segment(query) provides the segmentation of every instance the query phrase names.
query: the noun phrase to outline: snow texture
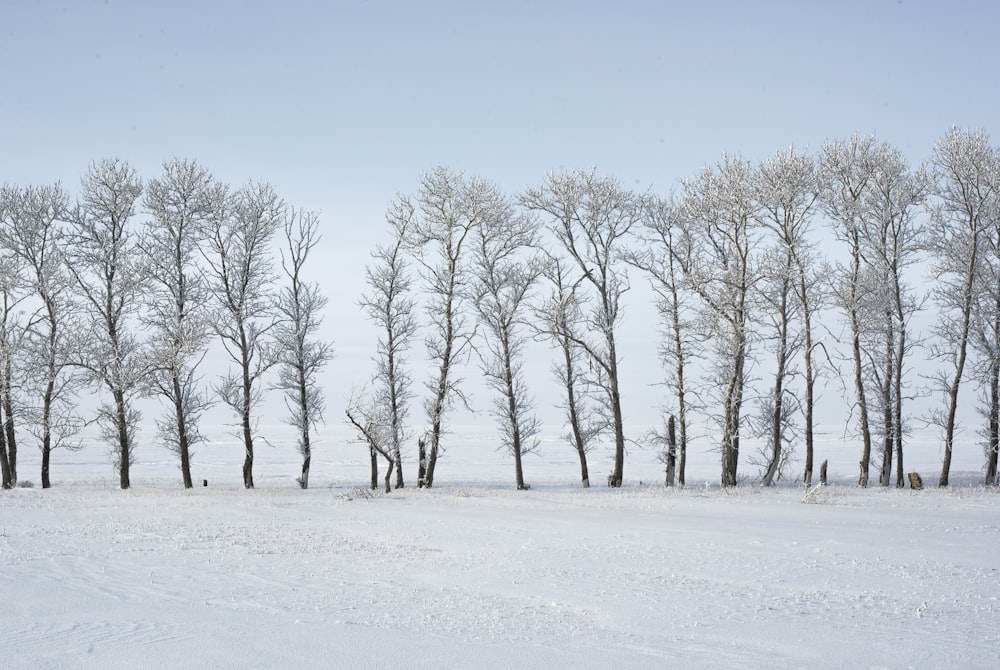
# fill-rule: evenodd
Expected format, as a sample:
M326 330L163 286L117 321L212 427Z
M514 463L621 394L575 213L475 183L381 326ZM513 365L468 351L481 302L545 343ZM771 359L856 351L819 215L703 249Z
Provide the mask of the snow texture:
M297 489L295 456L288 450L284 478L260 478L256 491L240 487L238 459L228 461L208 487L180 490L175 466L170 462L138 468L131 491L117 490L113 476L68 478L88 468L59 462L53 489L24 488L0 492L0 644L6 668L209 667L480 668L847 667L884 668L1000 668L1000 496L978 485L980 473L967 471L948 489L857 489L847 477L815 491L788 484L767 490L747 484L727 492L701 481L682 490L627 478L623 489L581 488L572 481L572 461L529 465L531 491L513 491L513 480L486 479L459 458L441 463L449 478L430 491L409 487L387 495L362 489L364 455L325 480L334 464L319 460L310 490Z

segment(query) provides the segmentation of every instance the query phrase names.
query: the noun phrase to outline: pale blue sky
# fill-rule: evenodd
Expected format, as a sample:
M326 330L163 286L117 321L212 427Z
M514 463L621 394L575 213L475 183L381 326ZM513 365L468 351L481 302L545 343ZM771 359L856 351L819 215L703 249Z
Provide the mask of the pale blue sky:
M269 179L292 205L322 211L325 239L314 270L333 298L327 327L337 341L338 359L331 371L331 413L339 414L345 384L364 382L373 345L355 305L368 252L384 236L384 210L396 192L412 193L419 171L441 164L494 180L511 192L540 181L547 170L593 166L626 182L665 193L724 151L761 159L790 144L815 149L827 139L874 131L917 163L951 124L1000 132L1000 88L997 75L1000 11L996 2L888 0L821 2L442 2L68 1L7 0L0 7L0 181L24 184L62 180L73 193L90 160L117 154L147 177L155 176L163 159L195 158L227 182ZM632 360L655 383L654 351ZM641 336L652 343L655 329L646 327Z

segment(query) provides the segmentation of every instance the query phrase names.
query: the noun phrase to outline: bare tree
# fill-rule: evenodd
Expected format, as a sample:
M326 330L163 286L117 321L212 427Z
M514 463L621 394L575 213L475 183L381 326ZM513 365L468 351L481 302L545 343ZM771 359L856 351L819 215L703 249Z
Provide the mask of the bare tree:
M0 243L0 470L3 488L10 488L18 482L17 459L17 435L15 425L16 415L14 393L17 382L15 378L15 361L23 351L28 332L28 325L22 317L22 306L29 296L30 287L24 277L23 260ZM1 189L0 194L0 226L6 219L6 200L14 194L12 189ZM5 237L0 233L0 242Z
M990 486L999 484L997 463L1000 446L1000 198L995 198L985 216L984 234L982 238L983 248L976 281L980 288L974 292L974 302L970 345L976 354L977 364L974 369L975 378L981 389L979 408L987 423L979 432L985 440L984 447L986 464L985 483ZM994 178L1000 183L1000 166Z
M269 183L249 183L237 192L228 206L216 208L208 225L206 250L210 280L209 289L218 312L213 327L230 359L237 366L220 379L215 389L223 403L230 407L239 420L239 432L246 450L242 471L245 488L253 488L254 442L256 427L253 411L262 398L261 378L278 361L271 337L276 321L272 288L275 278L271 250L272 239L285 219L286 207Z
M163 398L170 405L156 423L160 437L169 448L178 454L184 488L192 488L191 463L194 447L204 439L199 429L200 416L213 403L200 383L198 368L205 355L210 333L208 290L199 262L199 250L207 224L211 220L219 199L225 199L224 187L215 183L208 171L192 161L174 160L164 164L162 177L149 181L145 194L145 206L151 217L146 226L140 244L144 253L149 282L143 319L150 333L153 368L147 379L148 391Z
M405 357L417 328L414 312L415 302L410 296L412 279L406 259L404 249L413 212L407 201L401 201L387 213L387 220L394 232L391 244L379 245L372 255L375 262L366 268L366 279L370 289L361 299L360 305L383 333L379 338L374 381L379 395L385 399L388 447L395 467L397 489L404 486L402 467L402 445L408 434L405 424L412 395L410 375L406 367Z
M590 389L583 366L584 351L578 342L582 341L581 331L584 321L580 296L577 291L583 277L570 284L568 276L571 269L564 260L550 255L544 275L552 288L550 294L534 311L536 321L534 327L537 335L551 338L558 349L557 361L552 364L553 373L565 394L561 406L564 411L568 433L563 436L576 452L579 458L583 488L589 488L590 484L587 456L601 434L609 429L606 417L591 405Z
M776 247L769 294L776 344L775 383L769 404L770 424L770 456L763 479L765 486L772 483L782 460L783 425L788 421L785 384L790 374L790 356L793 350L801 348L803 358L805 395L803 406L804 418L805 464L803 481L806 486L811 485L814 453L814 417L816 372L814 360L815 349L818 345L813 330L814 313L823 304L819 278L822 270L814 244L809 237L812 219L818 206L819 185L816 174L815 159L790 148L760 165L757 171L757 198L761 212L761 221L770 231ZM793 317L801 322L795 333L791 322Z
M664 431L653 430L648 438L655 444L666 447L662 457L667 466L666 486L673 486L676 479L680 486L685 486L689 414L691 407L693 390L689 372L689 365L701 355L704 338L694 326L694 301L697 296L687 283L692 271L694 245L688 221L684 219L681 208L673 199L651 198L647 203L646 215L639 233L637 248L626 255L627 262L644 271L656 296L658 311L663 323L664 335L659 351L666 374L665 384L672 395L672 400L664 410Z
M353 394L345 410L347 421L357 432L359 440L366 444L374 461L371 488L374 490L378 488L377 472L377 457L381 455L386 462L387 468L384 480L384 490L387 494L392 490L390 485L395 462L395 456L392 445L392 420L387 399L381 392L369 393L365 389Z
M706 329L714 335L715 356L715 379L721 411L718 419L721 427L722 485L726 487L736 486L741 433L742 415L752 337L749 298L760 276L755 250L759 245L759 232L754 186L754 171L749 162L737 157L725 155L715 167L708 166L696 178L683 182L683 205L685 214L699 229L689 282L701 299Z
M332 343L316 339L322 320L321 314L328 301L321 291L318 283L305 280L301 273L311 251L319 241L319 213L289 210L284 223L287 255L282 251L282 268L289 282L278 294L277 311L280 319L275 329L279 350L278 378L273 388L283 391L289 415L286 421L298 431L298 449L303 459L301 474L297 480L303 489L307 489L311 457L311 432L322 419L325 406L324 394L318 384L318 375L333 356Z
M51 486L50 471L51 453L56 448L73 446L69 440L82 427L67 400L76 387L76 377L69 368L68 352L76 347L69 339L73 329L70 319L74 311L71 293L72 281L67 272L64 257L64 224L69 208L68 198L59 183L47 186L3 187L3 226L0 230L1 246L24 264L25 278L40 304L29 320L24 348L25 388L25 425L38 440L41 453L41 481L43 489ZM27 402L28 397L37 398L37 402Z
M461 174L438 167L421 177L415 205L408 198L401 198L395 206L400 211L409 210L411 219L407 226L409 247L416 252L428 295L427 312L434 325L433 333L426 340L429 357L437 367L436 377L427 384L431 395L427 403L429 454L419 459L418 486L432 487L444 429L444 415L456 400L465 402L460 380L455 373L455 367L468 359L472 349L475 326L465 314L465 289L468 281L471 234L486 221L494 217L496 209L504 200L495 186L477 178L467 179Z
M66 241L70 271L73 275L84 306L85 343L75 364L84 370L86 380L112 395L112 403L101 405L97 419L102 438L109 444L122 489L130 488L130 468L134 455L135 432L141 415L133 402L144 376L148 373L150 362L133 330L138 314L138 299L142 291L146 275L130 224L143 186L135 171L119 158L92 163L82 180L81 200L72 215L70 233Z
M629 288L627 275L622 266L621 258L629 232L641 221L643 213L642 197L625 189L614 179L598 176L595 171L578 171L559 174L549 174L543 186L526 190L521 199L523 205L531 211L541 212L550 218L552 232L571 260L594 296L593 309L585 318L585 327L594 337L583 334L576 342L586 353L592 363L598 370L603 406L609 417L615 440L614 468L607 481L611 487L622 486L625 440L621 401L619 358L615 336L622 317L621 297Z
M476 249L478 272L472 283L472 299L484 328L484 353L481 357L485 381L497 394L493 404L493 412L499 422L502 447L514 457L516 486L518 490L526 489L523 472L523 456L536 450L539 444L536 437L540 430L540 422L534 414L523 372L523 348L525 340L522 330L526 328L527 302L530 293L545 268L542 256L535 250L538 243L537 224L530 216L515 214L512 202L499 203L494 216L478 228Z
M923 236L916 218L916 206L922 201L926 187L922 172L913 173L899 151L873 138L854 135L850 140L826 143L819 160L824 184L823 206L834 221L836 236L847 244L850 261L839 272L838 300L846 315L851 332L856 404L860 416L863 445L859 486L867 486L872 453L872 435L874 431L882 441L880 483L888 486L894 453L897 467L897 485L902 485L903 414L905 359L912 346L909 320L920 304L904 280L905 268L917 260ZM873 430L869 416L875 411L882 416L881 423Z
M939 486L948 486L960 390L964 377L978 291L982 290L984 256L990 231L990 215L995 212L1000 185L997 181L1000 159L984 131L963 131L953 128L936 143L930 165L934 198L930 204L929 248L934 260L932 273L935 283L932 295L939 314L935 330L936 342L931 349L932 355L947 362L948 370L938 374L937 382L945 402L945 408L934 412L931 420L941 427L944 440L944 454Z
M882 143L877 154L877 167L873 176L869 224L866 228L866 257L870 258L878 285L872 295L876 297L876 311L883 315L884 353L881 365L873 365L873 372L882 378L880 404L883 414L883 448L880 484L887 487L891 481L893 454L896 462L896 486L901 489L905 484L903 462L903 440L905 429L903 412L905 360L913 345L910 321L922 302L906 281L906 269L919 260L924 244L924 230L917 215L927 190L927 180L923 170L912 171L899 151Z
M869 187L876 165L875 155L877 142L873 136L863 137L856 134L848 140L831 141L824 144L819 161L823 193L822 202L823 208L832 220L836 236L847 245L849 254L848 265L839 267L836 296L846 316L850 330L854 382L856 398L854 404L858 413L862 447L858 485L864 487L868 485L872 446L868 399L865 382L865 360L861 345L863 319L861 309L863 299L862 264L863 236Z

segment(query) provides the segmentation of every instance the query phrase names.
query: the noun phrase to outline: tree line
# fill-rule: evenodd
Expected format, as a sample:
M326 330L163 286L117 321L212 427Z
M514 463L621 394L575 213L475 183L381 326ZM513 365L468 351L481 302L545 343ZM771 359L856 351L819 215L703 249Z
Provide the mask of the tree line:
M80 446L75 437L86 425L95 424L108 447L123 489L129 488L137 427L142 417L135 404L139 397L161 398L164 412L155 420L160 441L178 455L184 487L192 487L190 453L204 438L200 430L201 415L219 401L236 415L245 449L243 482L252 489L256 412L266 388L282 392L303 458L301 486L308 486L311 432L323 414L324 398L317 376L333 353L330 344L316 337L325 300L318 285L303 280L302 267L319 239L317 213L290 208L267 182L251 182L237 189L218 181L194 161L174 160L164 164L161 176L144 182L126 162L115 158L92 163L81 181L79 197L73 201L60 184L21 186L5 184L0 192L0 435L0 465L5 489L18 483L18 447L27 432L41 449L41 485L49 488L52 450ZM229 371L208 385L202 379L201 367L212 339L219 341L231 364ZM83 416L77 398L89 389L102 399L95 416Z
M662 456L666 486L683 485L695 418L707 420L720 457L722 485L737 485L742 444L750 438L764 446L748 459L760 466L763 485L789 475L792 446L804 444L803 484L814 482L816 384L839 378L848 397L847 424L860 442L858 485L867 487L873 467L881 486L903 486L905 443L914 420L938 428L944 455L938 484L947 486L961 402L975 393L987 484L996 484L1000 421L1000 155L985 132L952 128L937 142L928 161L913 167L897 149L871 135L828 141L814 154L790 148L758 163L730 154L681 182L671 195L632 190L592 169L549 173L541 184L511 195L487 180L438 166L421 176L414 194L397 196L386 211L387 237L372 253L359 306L379 331L371 376L348 400L344 414L371 455L372 487L403 487L404 452L417 443L417 486L431 487L448 430L449 411L468 402L462 377L474 361L493 394L492 409L503 447L513 459L517 488L527 488L521 458L538 448L540 427L525 373L525 347L535 339L552 345L552 375L560 387L566 442L579 458L581 483L590 486L588 455L600 441L614 446L614 463L607 485L622 486L627 441L648 444ZM238 419L245 449L243 482L253 487L254 412L267 389L282 391L303 459L300 486L308 486L311 432L326 406L318 378L333 349L316 335L327 299L300 272L319 239L317 214L288 207L268 184L252 182L237 190L218 182L193 161L169 161L160 177L143 183L122 160L93 163L73 204L59 185L2 188L2 364L0 368L0 451L5 487L15 483L18 428L34 436L43 450L42 485L48 486L49 452L71 442L86 420L99 424L126 489L138 413L132 403L139 395L160 397L165 410L156 423L162 443L178 453L185 486L190 486L190 448L202 440L198 419L213 402L224 402ZM651 286L661 324L659 354L664 384L662 426L627 437L623 420L618 337L630 282L641 276ZM231 362L230 371L207 386L198 371L212 339L221 343ZM92 419L78 416L73 394L89 385L111 398ZM410 361L420 337L431 369L418 394ZM914 419L906 409L921 392L937 398L931 413ZM915 362L936 362L931 380L914 389ZM917 332L913 318L932 307L936 316L931 333ZM410 413L419 397L420 419Z
M567 443L579 455L582 486L590 486L587 454L600 439L614 445L614 465L607 485L621 487L626 440L622 411L617 338L631 270L651 283L662 328L659 352L666 390L662 427L629 439L656 447L666 467L665 485L683 485L693 416L708 419L720 454L722 486L736 486L742 441L750 436L765 446L755 458L766 486L788 473L791 446L804 443L803 484L813 484L817 381L841 378L849 398L848 423L861 442L857 485L867 486L874 466L880 485L904 487L904 447L912 422L921 421L940 430L944 456L938 484L948 485L962 387L978 393L986 484L996 484L1000 420L1000 155L985 132L952 128L935 145L930 159L914 168L895 147L865 134L828 142L813 154L789 148L760 163L729 154L686 180L669 196L633 191L591 169L550 173L541 184L511 197L487 181L438 166L422 176L415 194L398 197L387 210L391 241L374 251L362 305L381 331L371 386L354 395L345 414L372 453L372 488L378 487L378 457L387 463L384 487L402 486L401 449L414 436L405 428L414 391L406 360L423 314L430 327L424 346L436 372L425 382L424 430L418 434L418 486L432 486L448 410L466 401L460 373L474 357L494 394L493 411L504 447L514 459L516 487L525 488L521 457L538 447L538 425L524 375L523 347L531 338L549 340L556 353L552 371L561 388ZM939 398L929 415L912 418L905 408L920 393ZM938 364L930 382L913 388L914 360ZM930 335L915 331L913 317L932 306L937 317ZM916 269L930 267L929 282Z

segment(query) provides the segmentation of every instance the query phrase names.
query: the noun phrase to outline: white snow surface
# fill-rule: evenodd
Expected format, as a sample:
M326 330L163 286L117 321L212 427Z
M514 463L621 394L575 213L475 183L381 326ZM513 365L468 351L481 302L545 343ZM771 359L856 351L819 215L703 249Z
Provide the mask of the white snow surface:
M947 490L929 484L921 491L855 487L845 472L829 486L810 491L789 482L766 490L747 482L731 492L691 476L685 489L665 489L648 453L621 490L579 487L571 460L527 461L531 491L514 491L501 457L442 459L436 488L374 494L366 489L364 460L315 462L310 490L296 488L294 454L265 455L253 491L239 486L239 459L202 460L196 475L209 477L209 486L185 491L169 458L134 469L132 490L118 490L106 462L63 453L53 460L53 489L24 488L0 492L0 648L4 668L674 668L997 668L1000 663L1000 500L974 470L955 473Z

